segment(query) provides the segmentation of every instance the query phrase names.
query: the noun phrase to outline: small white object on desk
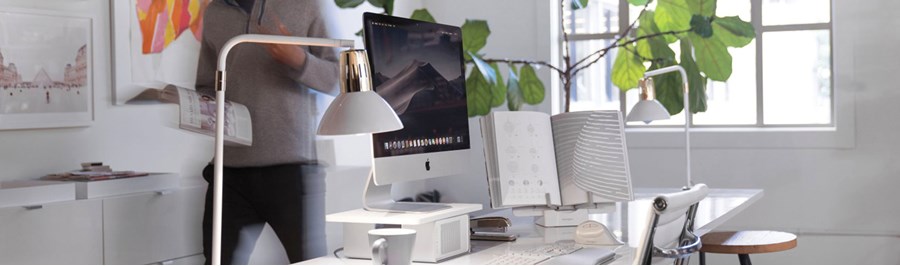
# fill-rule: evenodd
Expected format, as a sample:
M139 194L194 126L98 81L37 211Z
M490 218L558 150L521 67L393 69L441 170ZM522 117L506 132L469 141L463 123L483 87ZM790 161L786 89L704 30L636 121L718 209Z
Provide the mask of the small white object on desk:
M623 245L624 243L617 239L613 233L602 223L592 220L588 220L583 222L577 226L575 238L576 243L587 245L603 245L607 246L612 245Z

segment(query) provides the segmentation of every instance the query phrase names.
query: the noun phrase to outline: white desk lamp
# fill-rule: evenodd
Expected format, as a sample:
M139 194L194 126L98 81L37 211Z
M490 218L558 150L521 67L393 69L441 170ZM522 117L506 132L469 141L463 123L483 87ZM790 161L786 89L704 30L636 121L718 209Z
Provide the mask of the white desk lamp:
M646 123L656 120L663 120L671 118L668 112L660 102L655 99L655 90L652 79L649 77L677 71L680 73L683 83L683 95L685 115L686 171L686 175L687 187L691 187L693 183L691 176L690 133L691 115L687 112L690 112L689 87L686 71L680 65L676 65L645 72L644 77L640 81L640 88L641 90L639 102L631 109L626 119L628 121L642 121Z
M324 115L317 134L324 135L335 135L385 132L401 129L402 125L392 108L378 95L373 91L366 53L362 50L341 51L340 60L340 75L341 93L331 104ZM342 40L286 36L250 34L236 36L225 43L219 55L216 76L216 98L217 118L225 117L224 110L226 67L227 56L233 47L241 43L263 43L272 44L353 48L354 42L350 40ZM216 119L215 153L214 164L214 186L212 252L212 264L221 265L221 251L223 175L224 119Z

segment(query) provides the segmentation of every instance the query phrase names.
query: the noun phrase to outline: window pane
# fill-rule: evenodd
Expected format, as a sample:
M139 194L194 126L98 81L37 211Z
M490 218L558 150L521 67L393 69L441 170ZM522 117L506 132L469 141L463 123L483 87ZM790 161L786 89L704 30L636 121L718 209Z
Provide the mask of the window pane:
M594 64L580 72L573 83L571 94L572 100L570 107L571 111L594 110L619 110L619 89L612 84L610 79L612 66L615 61L617 50L613 50ZM574 62L596 51L606 47L612 43L612 40L591 40L585 41L571 42L572 46L570 47Z
M768 32L763 34L763 64L764 124L831 124L831 93L830 38L828 30L804 31Z
M574 11L570 9L571 5L566 4L568 8L564 9L564 27L567 33L572 34L584 34L601 33L616 32L619 30L618 15L618 0L590 0L586 8L579 9Z
M750 0L720 0L716 2L716 16L720 17L737 16L744 21L751 21L751 5Z
M830 22L830 0L763 0L762 5L762 21L763 25L779 25L794 24L817 23L825 23Z
M728 48L733 59L732 66L733 71L727 82L721 82L709 81L707 87L707 111L695 114L693 123L697 125L756 125L756 63L755 40L741 48Z

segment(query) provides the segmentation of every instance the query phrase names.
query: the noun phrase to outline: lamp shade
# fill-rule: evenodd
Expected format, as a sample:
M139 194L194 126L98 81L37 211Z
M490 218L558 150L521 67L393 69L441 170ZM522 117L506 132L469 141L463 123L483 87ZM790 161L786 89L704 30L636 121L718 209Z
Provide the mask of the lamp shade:
M367 56L364 50L350 50L341 52L340 61L340 78L341 92L327 109L320 123L318 131L318 135L339 135L387 132L402 129L403 125L394 111L382 97L372 90L371 78Z
M646 123L657 120L665 120L671 118L668 112L665 108L659 101L653 99L651 100L640 100L631 110L627 116L626 121L642 121Z
M318 131L318 135L338 135L368 133L377 133L398 130L403 128L402 124L394 111L381 96L373 91L363 91L359 92L341 93L331 104L326 111L319 126Z

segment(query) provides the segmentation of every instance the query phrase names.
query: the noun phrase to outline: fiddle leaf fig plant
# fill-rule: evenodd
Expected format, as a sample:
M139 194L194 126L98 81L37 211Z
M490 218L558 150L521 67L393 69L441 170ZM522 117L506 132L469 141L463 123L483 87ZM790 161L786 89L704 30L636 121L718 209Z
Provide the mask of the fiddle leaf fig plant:
M487 45L491 30L486 20L468 20L461 26L463 37L463 55L470 69L465 82L469 116L479 116L488 114L492 108L502 106L505 101L508 110L518 110L525 104L534 105L542 103L546 97L546 89L537 75L536 68L545 67L559 75L565 100L564 111L569 112L573 84L581 72L596 63L615 49L616 55L610 76L611 82L623 92L638 87L638 81L646 71L674 65L681 65L687 72L692 113L703 112L707 110L705 89L708 80L726 81L732 73L732 57L728 49L744 47L756 37L754 26L736 16L724 17L716 16L717 0L627 0L630 5L641 8L640 14L607 46L580 58L572 58L569 49L569 33L561 29L563 41L563 60L559 66L547 62L522 59L497 59L478 52ZM682 83L680 75L664 75L655 77L657 98L672 115L679 113L684 109ZM335 4L342 8L354 8L367 1L373 6L384 9L384 14L392 15L394 0L335 0ZM560 8L568 8L575 12L588 7L590 0L559 0ZM435 22L434 18L427 9L417 9L411 14L410 19ZM500 71L500 64L505 64L509 70L505 81ZM655 2L655 8L649 8ZM679 49L677 54L673 47Z

